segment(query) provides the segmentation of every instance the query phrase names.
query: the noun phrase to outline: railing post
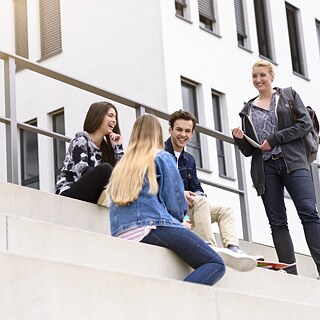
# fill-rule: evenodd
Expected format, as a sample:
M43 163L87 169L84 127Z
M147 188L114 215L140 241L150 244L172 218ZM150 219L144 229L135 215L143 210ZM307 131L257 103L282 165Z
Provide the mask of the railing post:
M146 107L140 106L137 108L136 109L136 118L137 118L142 115L146 113L145 108Z
M19 184L18 165L18 129L17 125L16 104L16 98L15 75L15 67L16 67L14 58L8 56L8 59L4 60L4 71L5 93L5 116L11 120L6 126L6 143L7 165L7 181L12 183Z
M313 181L315 194L316 198L316 201L317 205L319 211L320 209L320 182L319 169L319 165L315 163L312 163L310 167L311 169L311 173Z
M239 190L241 190L244 192L239 194L240 206L242 223L243 233L244 240L252 242L252 239L251 225L250 218L249 205L247 193L247 187L245 177L245 171L243 158L238 147L235 144L235 153L237 173L238 186Z

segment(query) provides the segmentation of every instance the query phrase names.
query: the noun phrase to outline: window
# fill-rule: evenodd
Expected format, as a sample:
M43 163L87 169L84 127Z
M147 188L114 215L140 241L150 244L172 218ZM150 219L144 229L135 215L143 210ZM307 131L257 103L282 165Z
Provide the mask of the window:
M220 97L219 95L212 92L212 100L213 110L214 122L215 130L222 132L223 132L222 123L222 119L220 101ZM218 162L219 174L225 176L227 176L225 155L224 144L222 140L217 139L216 142L217 150Z
M15 28L15 50L16 54L22 57L27 58L29 57L28 44L28 23L27 18L28 20L27 9L27 0L15 0L14 3Z
M198 119L198 109L197 105L196 86L195 84L190 83L186 81L182 81L181 83L182 91L182 97L183 109L190 112L191 113ZM200 133L195 131L194 134L187 147L188 152L189 152L195 157L196 163L198 167L202 167L201 147L200 140Z
M234 0L235 13L236 25L237 35L238 45L242 47L248 47L247 42L246 26L245 22L244 9L243 0Z
M316 25L316 29L318 42L319 53L320 55L320 21L317 20L315 21Z
M217 31L214 28L216 20L215 18L214 5L213 0L198 0L199 13L200 27L210 31Z
M176 15L181 17L185 17L186 13L185 12L187 6L186 4L186 0L175 0L175 3Z
M268 59L273 60L273 52L271 42L271 28L270 24L269 13L266 0L254 0L254 8L255 12L256 24L258 42L259 50L259 54Z
M38 147L38 139L37 134L32 132L21 129L20 133L21 139L21 171L22 177L21 182L23 186L25 186L36 189L39 189L39 170ZM37 120L33 120L26 123L37 127Z
M299 15L298 17L299 10L286 2L286 10L288 30L290 46L292 65L293 71L300 75L305 76L305 69L303 56L301 35L299 23Z
M55 182L57 182L57 179L63 165L63 162L65 158L66 150L66 146L64 141L54 139L53 142L54 165L55 178ZM63 109L55 112L51 114L52 118L52 130L57 133L64 135L65 135L65 126L64 115L64 111Z
M41 45L41 59L47 58L61 52L62 51L61 32L60 6L60 0L40 0L40 23Z

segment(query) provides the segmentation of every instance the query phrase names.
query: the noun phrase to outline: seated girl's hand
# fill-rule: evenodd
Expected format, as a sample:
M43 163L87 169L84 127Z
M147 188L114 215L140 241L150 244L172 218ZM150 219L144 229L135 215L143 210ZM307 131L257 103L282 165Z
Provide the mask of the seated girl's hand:
M118 145L122 144L122 138L120 134L114 133L113 132L109 134L109 137L112 145Z

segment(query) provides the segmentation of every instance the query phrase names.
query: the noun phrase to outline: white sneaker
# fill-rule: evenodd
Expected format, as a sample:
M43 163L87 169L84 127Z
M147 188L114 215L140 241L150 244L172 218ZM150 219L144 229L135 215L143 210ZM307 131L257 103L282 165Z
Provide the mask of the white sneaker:
M245 272L250 271L256 268L257 264L255 258L244 254L237 253L225 248L221 248L213 247L211 248L216 251L221 257L224 261L227 266L233 269L238 271Z
M232 249L231 247L227 248L232 251L242 255L245 255L250 256L242 250L238 247L236 246L232 246ZM252 257L257 261L263 261L265 260L264 256L260 255L253 255L255 256L251 256Z
M264 256L260 255L255 255L250 257L254 258L257 261L263 261L265 260ZM232 251L237 253L239 254L242 255L250 256L242 250L240 249L236 250L238 251Z

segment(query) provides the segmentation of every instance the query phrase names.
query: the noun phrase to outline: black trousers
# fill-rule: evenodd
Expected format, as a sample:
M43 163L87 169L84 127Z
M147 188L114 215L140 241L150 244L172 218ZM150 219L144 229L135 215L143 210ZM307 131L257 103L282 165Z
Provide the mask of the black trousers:
M92 203L97 203L101 193L108 183L113 169L109 163L103 163L93 168L86 173L76 182L71 186L71 188L61 193L61 195L72 198Z

